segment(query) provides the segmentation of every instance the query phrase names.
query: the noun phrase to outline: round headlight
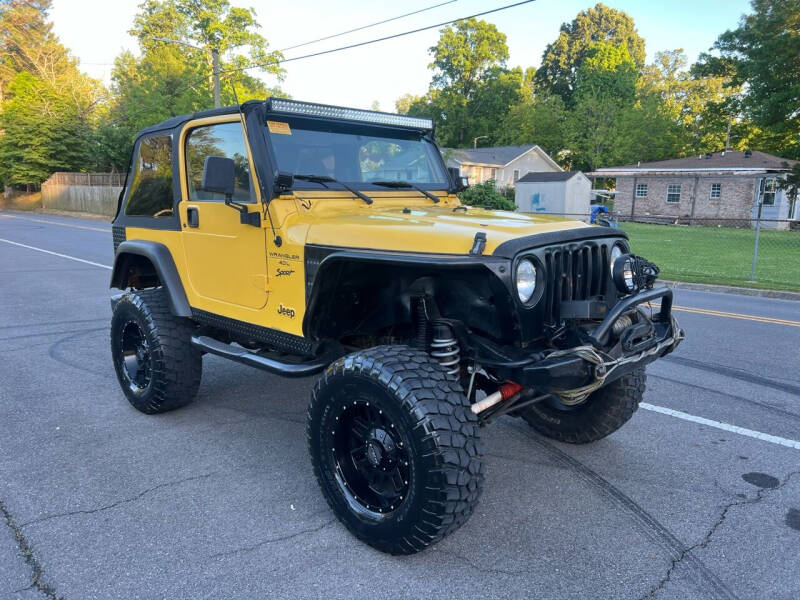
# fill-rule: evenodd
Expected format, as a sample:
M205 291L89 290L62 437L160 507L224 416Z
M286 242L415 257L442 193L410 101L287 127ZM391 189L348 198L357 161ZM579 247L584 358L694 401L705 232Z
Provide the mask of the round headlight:
M633 262L630 255L620 255L614 262L612 266L612 277L615 284L619 291L623 293L630 293L634 291L635 287L633 268Z
M522 303L528 302L533 295L536 285L536 268L532 261L528 259L523 259L518 262L516 273L516 284L519 298Z
M612 248L610 255L609 263L611 268L613 269L613 266L616 260L624 254L623 250L620 244L615 244Z

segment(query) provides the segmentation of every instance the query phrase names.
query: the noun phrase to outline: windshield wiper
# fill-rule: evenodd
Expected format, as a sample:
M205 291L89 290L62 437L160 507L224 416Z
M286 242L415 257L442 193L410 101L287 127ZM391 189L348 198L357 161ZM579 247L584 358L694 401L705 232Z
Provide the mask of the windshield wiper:
M365 194L334 178L326 175L297 174L293 176L295 179L317 183L327 186L326 183L337 183L357 197L363 200L366 204L371 205L374 200Z
M384 187L402 189L400 188L413 189L421 193L437 204L440 200L437 196L411 183L404 181L370 181L371 184Z

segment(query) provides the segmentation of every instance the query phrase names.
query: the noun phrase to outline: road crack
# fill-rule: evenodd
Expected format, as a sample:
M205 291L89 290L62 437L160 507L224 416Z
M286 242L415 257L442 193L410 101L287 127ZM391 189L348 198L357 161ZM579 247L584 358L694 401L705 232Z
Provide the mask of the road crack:
M478 572L490 575L498 575L517 576L531 573L530 569L508 570L494 568L490 568L482 566L473 561L470 557L465 556L449 550L444 550L438 549L439 553L451 556L463 562L465 565Z
M675 570L690 554L696 550L707 548L711 543L714 535L726 520L731 509L739 507L758 504L770 493L779 490L785 486L793 476L800 474L800 470L788 474L775 488L760 488L754 497L735 500L724 505L717 520L712 525L700 541L682 550L678 557L673 558L665 575L648 593L643 596L641 600L649 600L655 597L670 581Z
M62 596L58 595L54 587L44 581L44 573L42 565L36 557L33 549L30 543L22 531L22 526L18 525L2 500L0 500L0 511L12 532L18 547L19 552L32 572L32 581L31 585L18 591L26 591L34 588L52 600L63 600Z
M19 527L21 529L31 525L58 518L81 514L93 514L115 508L119 506L137 501L143 497L157 490L173 486L192 481L209 478L221 471L215 471L210 473L190 477L168 482L162 483L147 489L131 497L119 500L110 504L91 509L83 509L48 515L22 523Z
M293 533L267 539L253 545L220 552L207 557L211 559L240 554L250 552L266 545L292 539L304 535L318 532L332 524L336 519L332 518L317 526L297 531Z

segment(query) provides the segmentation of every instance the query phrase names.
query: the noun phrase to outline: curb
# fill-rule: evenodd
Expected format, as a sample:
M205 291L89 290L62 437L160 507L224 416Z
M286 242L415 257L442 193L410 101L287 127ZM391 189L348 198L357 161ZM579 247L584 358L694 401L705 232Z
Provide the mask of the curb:
M659 280L659 282L670 288L677 289L684 289L720 293L724 293L772 298L796 301L800 301L800 293L787 291L750 288L722 285L696 283L667 280Z

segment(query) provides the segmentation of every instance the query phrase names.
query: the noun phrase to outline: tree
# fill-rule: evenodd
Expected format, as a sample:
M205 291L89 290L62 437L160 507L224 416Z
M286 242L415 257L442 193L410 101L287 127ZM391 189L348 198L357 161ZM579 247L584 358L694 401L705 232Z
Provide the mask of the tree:
M730 85L729 77L707 74L687 69L688 61L682 49L656 53L654 63L644 69L640 82L640 94L660 97L663 103L663 109L682 130L682 141L673 153L680 155L699 153L724 149L730 137L733 148L745 142L740 124L737 96L741 89Z
M395 101L395 110L401 114L415 114L410 112L412 106L420 102L424 102L423 97L407 93L402 96Z
M24 0L1 0L0 5L0 103L2 102L13 79L19 72L33 72L43 75L49 75L68 59L66 52L52 33L52 25L45 19L51 6L51 0L28 1Z
M574 165L593 170L603 165L615 164L625 156L627 143L624 126L634 109L637 74L636 68L626 46L615 46L605 43L598 43L588 48L575 79L573 105L566 122L565 130Z
M9 87L9 96L0 115L0 126L5 132L0 138L0 178L6 185L38 185L55 171L81 170L89 160L92 125L78 106L71 98L30 73L22 72L15 76Z
M503 145L513 145L538 144L544 151L553 156L557 156L565 147L564 132L564 125L567 115L563 100L557 95L540 94L536 96L532 101L520 103L511 107L499 127L497 143Z
M434 70L431 88L455 92L467 99L471 98L479 84L490 72L498 67L504 68L509 55L505 34L501 33L493 24L472 18L460 21L441 30L438 43L429 49L434 58L428 67Z
M224 105L277 94L283 95L278 88L271 88L249 73L248 66L257 66L257 70L272 76L280 83L285 73L280 66L281 54L270 50L266 39L259 33L254 11L233 6L226 0L145 0L141 5L130 33L139 39L140 58L126 51L116 59L112 75L112 88L115 94L115 101L105 133L113 138L128 138L130 143L135 132L143 127L177 114L193 112L213 107L211 49L219 50L222 76L221 98Z
M725 31L716 41L714 47L719 55L702 54L697 69L706 73L731 76L731 85L746 86L743 96L743 109L766 134L762 139L770 143L772 151L787 153L794 157L800 156L800 71L797 67L800 54L800 0L751 0L753 13L743 16L737 29Z
M269 51L267 40L257 32L258 27L253 10L231 6L227 0L145 0L140 6L130 33L139 39L141 57L125 52L117 57L112 72L112 88L114 99L108 120L98 128L94 145L96 162L104 166L124 170L127 166L135 133L144 127L178 114L191 113L213 106L211 48L220 52L220 69L222 73L221 98L223 105L275 95L285 95L276 87L271 88L249 73L248 65L261 65L257 68L282 82L284 71L279 64L282 54Z
M537 81L540 86L551 93L559 95L569 105L575 89L578 72L590 50L595 44L604 43L612 47L621 46L626 48L636 68L642 69L645 59L645 43L636 30L632 18L625 13L599 3L594 7L580 12L572 22L562 24L558 38L545 49L541 65L536 74Z
M85 168L90 159L91 134L102 105L103 90L99 84L79 71L75 60L52 33L47 17L50 0L31 2L19 0L5 0L0 11L0 47L3 53L0 65L0 87L2 98L0 108L0 178L7 185L38 185L54 171Z
M398 109L404 109L412 114L431 117L436 122L438 138L442 144L461 147L469 145L474 137L487 135L491 144L497 137L497 125L510 108L521 101L524 95L522 69L506 69L508 54L505 36L492 24L474 19L468 19L442 29L438 43L430 49L433 59L429 66L434 71L428 93L421 100L406 96L398 100Z

